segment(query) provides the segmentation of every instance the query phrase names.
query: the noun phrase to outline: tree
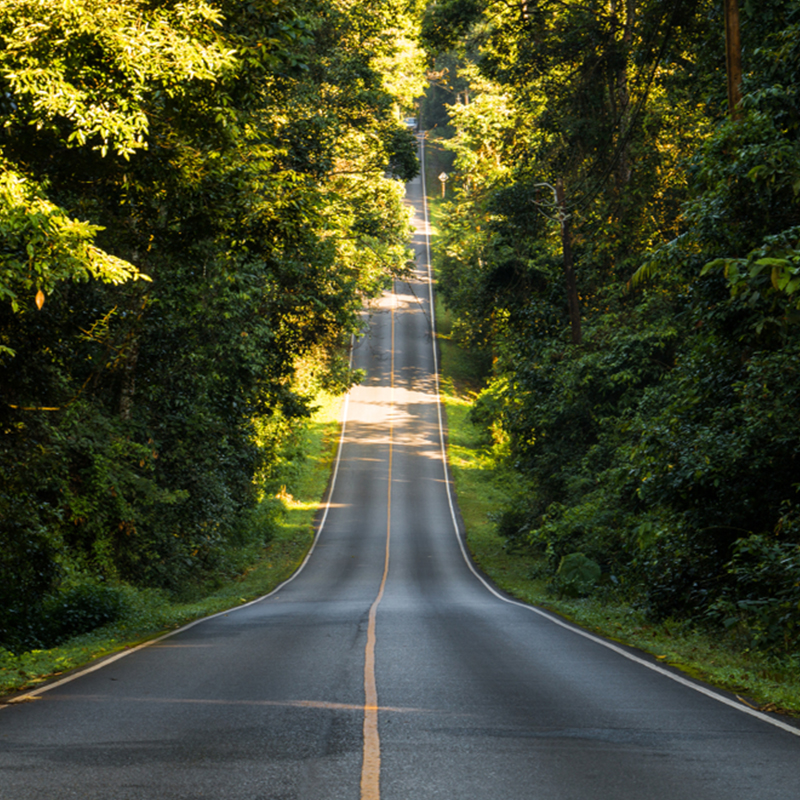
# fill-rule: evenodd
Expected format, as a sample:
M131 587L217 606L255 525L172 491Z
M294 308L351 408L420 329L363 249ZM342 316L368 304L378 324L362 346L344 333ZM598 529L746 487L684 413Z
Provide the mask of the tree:
M469 107L450 108L459 128L453 143L463 189L445 213L439 258L443 295L460 325L481 333L493 344L495 374L476 402L474 417L503 435L520 491L499 524L511 545L541 552L554 574L562 558L579 551L608 569L623 590L654 615L693 616L718 623L723 609L737 611L758 641L795 640L792 627L774 625L779 604L751 593L769 584L754 559L773 564L796 548L797 427L796 423L798 281L796 50L796 2L778 1L742 11L742 97L736 122L727 117L723 4L645 2L500 4L436 3L423 26L430 47L453 48L476 64L473 96L492 87L482 105L509 110L498 131L468 124ZM568 347L571 328L555 224L569 214L583 336L581 347ZM789 578L781 571L779 595L793 597ZM473 156L491 149L498 157L490 162ZM560 179L569 192L552 198Z
M392 64L412 18L392 13L387 3L374 2L366 19L355 6L311 0L277 5L269 0L169 3L129 0L113 4L24 0L0 3L2 151L6 176L0 187L0 228L4 241L0 286L7 303L0 311L0 384L3 445L0 449L2 544L12 555L36 551L48 568L27 584L39 599L58 584L60 573L96 575L181 591L229 565L234 548L262 544L270 530L253 528L252 514L275 451L257 446L257 430L268 416L286 422L272 426L277 437L307 415L318 385L340 388L353 381L345 356L348 335L359 330L362 299L405 268L408 219L398 182L416 173L413 139L395 113L399 102L378 69ZM40 311L31 304L39 290L48 297Z

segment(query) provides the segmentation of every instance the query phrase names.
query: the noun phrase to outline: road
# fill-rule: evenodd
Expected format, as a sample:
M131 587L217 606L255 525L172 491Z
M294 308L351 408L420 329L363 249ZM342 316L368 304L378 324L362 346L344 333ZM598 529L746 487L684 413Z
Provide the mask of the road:
M0 799L5 800L117 799L314 800L690 800L796 800L800 787L800 739L794 726L750 713L740 703L666 669L650 658L582 633L536 610L513 603L486 585L465 557L456 527L443 463L430 308L422 186L418 179L407 189L417 220L418 272L371 307L369 333L354 346L354 365L366 369L367 379L349 395L337 473L319 537L303 570L269 597L196 624L98 669L43 691L29 702L0 708Z

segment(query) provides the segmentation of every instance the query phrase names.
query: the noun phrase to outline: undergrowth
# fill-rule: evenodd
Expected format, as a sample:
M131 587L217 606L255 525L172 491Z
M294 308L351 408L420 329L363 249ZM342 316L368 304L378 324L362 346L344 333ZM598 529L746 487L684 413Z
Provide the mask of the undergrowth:
M448 455L461 513L466 529L468 546L477 565L501 589L522 601L550 610L603 636L648 652L658 660L738 696L743 703L765 710L800 716L800 659L796 654L776 655L743 646L731 631L728 635L669 617L656 622L608 590L589 597L569 598L557 592L544 556L513 550L498 532L504 506L508 506L509 488L518 480L503 463L503 442L489 439L484 428L473 423L469 416L480 382L480 374L485 365L483 354L471 354L452 339L447 311L437 301L438 333L441 353L442 399L447 411L449 440Z
M341 397L326 397L303 431L295 460L287 472L288 480L276 497L265 498L264 503L279 503L283 509L266 547L242 555L237 574L226 580L218 578L212 583L196 587L191 596L178 600L161 590L142 590L123 584L112 587L119 607L115 620L49 648L35 649L16 654L0 648L0 696L31 689L91 662L157 637L197 619L240 605L268 593L295 572L307 553L314 538L313 522L320 499L324 493L338 440ZM274 514L264 515L274 521Z

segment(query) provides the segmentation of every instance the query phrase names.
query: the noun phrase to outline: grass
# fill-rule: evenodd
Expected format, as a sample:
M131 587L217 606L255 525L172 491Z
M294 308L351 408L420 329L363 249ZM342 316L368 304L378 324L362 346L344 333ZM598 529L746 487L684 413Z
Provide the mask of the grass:
M98 659L132 647L195 620L239 605L268 593L294 573L305 557L313 541L315 516L329 479L340 428L341 397L328 396L320 399L320 406L309 422L304 434L305 461L297 471L293 483L279 495L286 511L274 536L259 558L233 580L229 580L210 594L192 602L175 603L164 592L126 588L126 614L120 621L67 641L58 647L14 655L0 648L0 696L30 689Z

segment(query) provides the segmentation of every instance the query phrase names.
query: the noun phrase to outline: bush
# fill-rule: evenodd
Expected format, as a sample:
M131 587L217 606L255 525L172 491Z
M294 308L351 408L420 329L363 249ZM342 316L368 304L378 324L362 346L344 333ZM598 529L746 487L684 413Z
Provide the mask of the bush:
M640 601L649 618L655 621L662 621L669 618L684 619L704 614L718 590L718 574L729 550L686 525L677 525L674 529L663 530L645 547L632 566L631 577Z
M122 592L119 588L97 583L86 583L64 590L45 598L42 605L43 623L48 639L47 645L52 646L68 638L88 632L119 619L125 611L125 604Z
M20 605L12 606L4 616L2 647L16 654L34 649L45 649L53 647L74 636L89 632L103 625L116 621L124 615L127 606L122 589L93 582L81 584L57 591L29 604L24 607Z
M515 506L504 510L494 517L496 531L499 536L505 539L505 549L510 553L521 552L529 546L529 516L526 509Z
M796 649L800 643L800 545L794 542L782 541L771 535L754 535L737 541L733 557L727 566L729 581L720 597L710 608L709 617L747 638L749 644L759 649L782 649L788 653Z
M570 597L580 597L588 595L600 581L602 570L599 564L582 553L576 552L563 557L551 586L560 595Z

